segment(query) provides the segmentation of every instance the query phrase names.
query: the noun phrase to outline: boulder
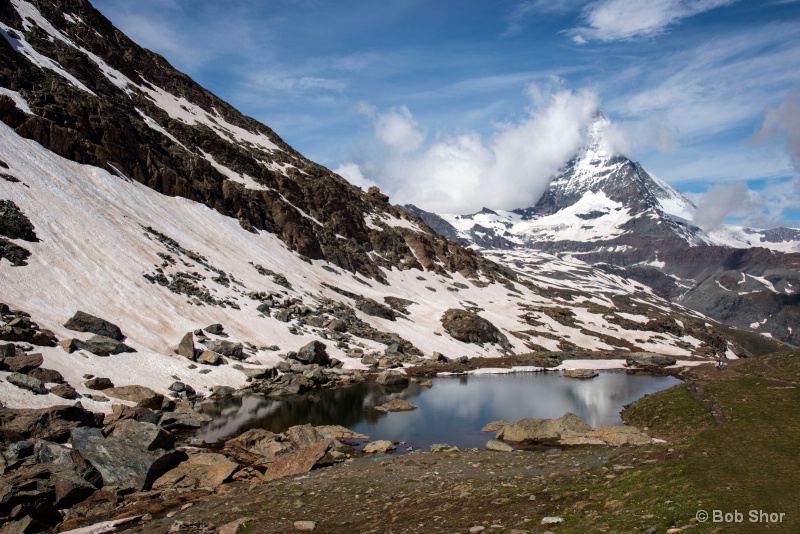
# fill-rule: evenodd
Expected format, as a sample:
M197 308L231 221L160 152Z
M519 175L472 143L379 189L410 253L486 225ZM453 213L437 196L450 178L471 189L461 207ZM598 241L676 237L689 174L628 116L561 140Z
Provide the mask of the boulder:
M63 376L61 373L55 370L39 367L28 371L27 375L40 380L45 383L61 383L64 381Z
M356 305L357 309L368 315L386 319L392 321L396 321L396 313L393 309L370 298L362 298L357 300Z
M215 335L221 335L225 334L223 325L218 323L207 326L204 330L207 331L205 332Z
M100 335L95 335L84 341L77 339L72 340L74 346L79 350L85 350L99 356L106 356L119 354L121 353L136 352L136 350L125 344L112 338Z
M153 485L153 490L174 489L182 490L195 489L213 489L225 482L239 469L239 464L231 461L222 454L210 453L201 453L191 455L188 460L180 464L160 477Z
M228 386L214 386L209 396L210 398L215 399L232 396L236 392L235 388Z
M346 322L340 319L334 319L329 322L327 327L329 331L336 332L347 332L347 326Z
M565 433L587 433L592 428L573 413L568 413L557 419L526 419L504 426L497 434L497 439L514 442L544 442L557 441Z
M237 437L226 442L224 447L226 454L241 463L258 467L265 467L271 464L281 455L291 452L292 447L286 438L263 429L251 429Z
M36 394L41 394L43 395L49 392L42 381L27 375L26 375L15 372L10 374L6 377L6 381L22 389L28 390Z
M589 369L570 369L563 371L563 376L570 378L581 379L590 379L598 376L599 372L595 370Z
M486 449L499 452L513 452L515 449L511 446L501 441L497 440L489 440L486 445Z
M171 448L175 439L162 429L152 424L130 420L126 420L115 424L112 434L105 439L95 436L89 436L80 454L101 473L104 485L139 491L148 490L159 477L174 467L184 458L184 454Z
M676 363L676 359L670 356L661 354L645 352L630 353L626 360L626 365L630 367L661 367L673 365Z
M80 349L77 343L78 340L71 338L60 341L58 344L63 350L70 354Z
M316 463L324 457L333 444L333 440L325 440L309 447L305 448L278 456L273 463L270 464L264 476L267 481L303 473L310 471Z
M326 350L326 345L318 341L312 341L299 349L295 357L296 360L308 364L318 364L323 365L329 363L329 356Z
M459 341L481 345L485 343L496 343L507 350L512 348L505 335L496 328L492 323L473 312L454 308L446 311L442 316L441 321L444 329L455 339Z
M194 337L193 332L189 332L184 335L177 347L176 352L180 355L185 357L191 360L195 360L195 352Z
M208 350L212 351L224 356L238 360L242 360L243 348L243 343L236 343L225 340L209 340L205 342L205 344Z
M601 426L582 435L577 435L565 434L559 442L565 445L578 444L591 444L589 440L599 440L602 444L611 446L634 445L647 445L652 443L652 438L646 434L633 427L625 426ZM578 443L582 437L585 443Z
M202 427L212 420L211 416L189 409L179 409L173 412L165 412L162 416L160 422L161 426L169 430L179 430L198 429Z
M458 447L447 444L432 444L429 448L431 452L435 453L448 452L460 452L460 449Z
M324 437L339 440L361 440L368 439L368 436L353 431L343 426L337 425L323 425L315 427L317 432Z
M13 442L27 439L31 440L39 438L59 443L63 443L68 440L73 429L77 427L96 427L102 425L102 414L95 414L86 410L78 404L70 406L57 406L41 409L18 409L0 408L0 441L7 442Z
M376 383L387 386L407 385L410 382L407 376L399 372L395 371L382 371L376 379Z
M273 378L277 376L277 369L273 368L245 368L241 370L248 378L253 379L266 379Z
M77 398L77 393L75 389L69 384L64 383L62 384L58 384L52 387L50 391L53 394L59 397L70 400Z
M43 364L43 355L38 353L28 354L24 353L17 356L5 358L2 365L5 370L19 373L26 374L30 371L39 367Z
M493 432L495 433L505 426L511 423L505 420L497 420L486 424L481 430L483 432Z
M396 446L391 441L387 440L379 440L368 443L364 448L364 453L370 454L379 453L387 453L395 450Z
M44 330L37 331L32 334L30 341L33 345L40 346L52 346L55 344L56 340L55 334L51 330L42 329Z
M413 402L403 399L394 399L384 404L374 407L375 410L386 413L387 412L412 411L417 409L417 407Z
M308 448L318 443L326 440L312 425L308 424L292 426L284 433L291 443L298 449Z
M201 364L208 365L216 366L222 364L222 356L216 352L210 351L203 351L196 359L197 362Z
M88 332L112 339L118 341L123 341L125 337L118 326L108 321L89 314L82 311L77 311L73 317L64 324L64 327L77 332Z
M72 449L56 443L39 439L34 442L33 455L36 463L49 463L73 467L75 463L72 457Z
M101 377L94 377L84 382L84 386L89 389L101 391L115 387L113 383L109 378Z
M0 345L0 362L6 358L12 358L16 356L16 345L13 343L9 343Z
M104 394L115 398L133 402L154 409L160 408L164 398L164 396L147 387L139 385L126 385L128 386L112 387L103 390Z

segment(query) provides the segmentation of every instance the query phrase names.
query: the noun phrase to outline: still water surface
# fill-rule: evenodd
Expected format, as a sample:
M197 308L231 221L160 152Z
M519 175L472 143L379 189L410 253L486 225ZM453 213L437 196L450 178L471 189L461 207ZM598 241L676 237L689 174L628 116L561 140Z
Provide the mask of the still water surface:
M592 426L623 424L619 413L625 405L646 395L681 382L673 377L629 374L623 371L605 371L594 379L584 380L565 378L559 373L531 373L468 375L433 379L433 388L424 388L412 383L406 388L386 388L373 383L358 384L350 387L320 391L285 399L272 399L259 395L231 398L203 405L202 410L215 418L209 425L198 432L197 437L211 443L225 437L236 436L251 428L262 428L278 433L294 425L309 423L313 425L338 424L367 435L373 440L382 439L406 442L415 448L425 448L435 443L446 443L462 447L483 447L491 435L481 432L481 428L488 422L501 419L516 421L525 418L557 418L568 412L575 413ZM394 398L409 399L419 407L416 411L384 414L371 409Z

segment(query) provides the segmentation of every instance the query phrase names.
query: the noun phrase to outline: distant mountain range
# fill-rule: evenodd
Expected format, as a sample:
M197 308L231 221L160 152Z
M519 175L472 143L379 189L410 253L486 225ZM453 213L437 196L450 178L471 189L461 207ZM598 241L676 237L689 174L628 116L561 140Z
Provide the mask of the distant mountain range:
M480 250L485 256L499 259L509 250L515 251L515 261L524 261L522 251L544 251L563 257L577 258L605 271L642 282L664 297L732 325L753 330L794 345L800 344L800 253L800 229L782 228L762 230L729 226L709 233L692 224L697 207L678 191L646 171L643 165L604 149L603 132L609 121L599 114L589 128L589 143L553 177L543 195L534 206L508 211L485 208L474 214L461 215L428 213L412 205L403 206L407 211L421 218L432 228L449 238Z

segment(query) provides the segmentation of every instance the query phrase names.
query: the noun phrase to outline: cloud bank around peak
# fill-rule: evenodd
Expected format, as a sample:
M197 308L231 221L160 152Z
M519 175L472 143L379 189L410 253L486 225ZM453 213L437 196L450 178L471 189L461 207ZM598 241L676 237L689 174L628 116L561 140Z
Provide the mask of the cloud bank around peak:
M376 183L398 204L412 203L426 210L442 213L467 213L479 210L484 206L499 209L523 208L534 204L542 194L551 177L587 143L587 126L596 116L599 106L598 96L591 90L575 91L561 88L557 81L546 86L532 85L528 90L529 106L519 119L496 125L492 133L485 137L472 130L453 134L437 133L432 139L405 106L382 112L362 103L358 109L371 120L374 128L374 140L384 149L358 155L359 164L349 161L338 167L337 172L357 185Z

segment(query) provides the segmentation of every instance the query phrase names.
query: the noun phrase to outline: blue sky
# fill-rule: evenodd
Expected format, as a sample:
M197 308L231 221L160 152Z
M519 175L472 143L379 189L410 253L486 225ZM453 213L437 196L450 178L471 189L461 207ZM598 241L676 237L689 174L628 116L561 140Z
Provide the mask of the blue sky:
M165 56L175 66L247 114L267 124L304 155L337 171L359 185L377 184L397 202L412 202L428 210L466 213L486 206L508 209L534 204L551 174L585 142L584 129L598 108L613 122L607 136L613 146L694 199L705 210L717 210L719 220L740 221L764 227L786 224L800 226L800 41L800 0L460 0L375 2L364 0L137 0L93 0L93 4L136 42ZM720 198L742 198L742 202L714 202Z

